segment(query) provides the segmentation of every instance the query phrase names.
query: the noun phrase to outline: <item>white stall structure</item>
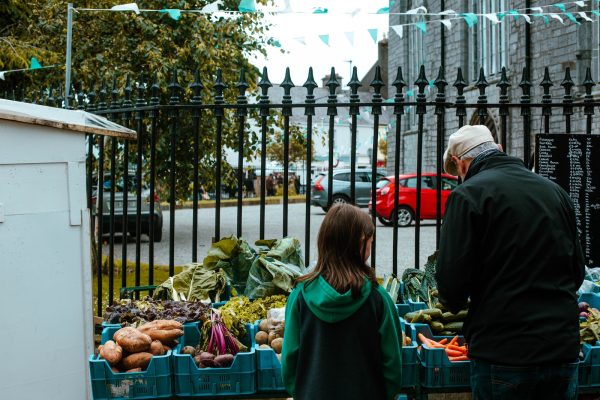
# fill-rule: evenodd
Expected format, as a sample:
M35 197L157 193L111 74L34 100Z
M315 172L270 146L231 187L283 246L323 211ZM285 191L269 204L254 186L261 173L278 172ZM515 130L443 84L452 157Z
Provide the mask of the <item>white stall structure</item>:
M91 399L88 358L93 351L93 326L90 242L90 218L86 200L86 133L135 139L135 132L97 116L82 111L66 110L0 99L0 399L21 400L43 399L48 400Z

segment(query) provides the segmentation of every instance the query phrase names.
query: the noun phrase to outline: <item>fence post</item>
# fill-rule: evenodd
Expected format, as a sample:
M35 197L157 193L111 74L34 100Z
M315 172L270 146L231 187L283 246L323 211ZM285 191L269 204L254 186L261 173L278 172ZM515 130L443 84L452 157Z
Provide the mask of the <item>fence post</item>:
M553 85L549 73L548 67L545 67L544 76L542 81L540 85L543 89L542 103L545 104L542 108L542 114L544 118L544 133L549 134L550 130L549 126L550 122L550 117L552 114L552 107L550 106L552 103L552 98L550 93L550 89Z
M327 206L330 207L333 205L333 169L334 167L333 163L334 151L334 118L337 114L337 109L335 105L337 102L337 98L336 91L339 86L336 76L335 68L331 67L330 77L326 85L329 89L329 93L327 103L331 105L327 107L327 114L329 117L329 132L328 151L329 155L328 160L328 197Z
M421 180L422 174L422 161L424 120L424 116L426 113L426 96L424 92L429 83L426 77L424 65L421 65L418 78L414 84L418 86L417 103L417 107L416 112L418 116L417 158L417 176L416 201L415 224L415 268L419 270L420 262L420 231L421 209L422 195L421 197L422 184Z
M169 276L174 276L174 262L175 240L175 219L176 197L176 153L179 110L175 106L171 111L171 123L170 146L170 189L169 199L170 207L170 222L169 253ZM178 83L177 68L173 68L172 81L168 86L171 93L169 103L172 106L180 103L179 95L182 88Z
M151 87L151 91L150 104L153 108L151 116L150 154L150 196L153 200L155 196L156 170L156 156L157 134L157 127L159 115L159 111L158 107L160 102L160 87L159 87L157 75L155 74L153 83ZM154 232L152 232L153 235L149 243L149 285L153 285L154 281ZM155 210L154 201L150 201L150 214L153 215Z
M584 115L586 115L586 134L591 135L592 133L592 120L594 113L594 108L592 104L593 101L592 88L596 85L591 76L591 69L588 67L586 71L586 75L584 80L582 84L585 88L584 105Z
M216 197L215 204L215 236L213 239L215 242L220 240L220 214L221 198L222 150L222 129L224 113L224 109L222 106L224 103L223 91L227 87L222 80L222 73L221 69L217 68L216 73L216 79L213 86L214 94L215 113L216 123L216 176L217 178L215 190Z
M311 218L310 214L311 200L311 193L312 189L311 185L312 157L312 129L313 127L312 118L315 114L315 100L314 91L318 86L314 79L312 66L310 67L308 77L303 86L307 89L305 113L304 113L307 117L307 142L306 146L307 150L307 167L306 188L305 233L305 266L308 267L310 262L310 236Z
M437 116L437 144L436 148L437 152L436 165L436 251L439 247L441 226L442 204L442 177L443 149L445 138L445 104L446 98L445 89L447 85L445 78L443 66L439 68L438 76L434 83L438 91L435 99L436 103L435 113ZM482 99L487 103L487 99ZM483 110L487 113L487 109ZM485 93L485 88L482 89Z
M289 193L289 131L290 127L289 122L292 115L292 108L285 106L292 103L291 93L291 89L294 85L291 79L289 67L288 67L283 81L281 85L284 89L284 93L282 101L283 106L282 111L284 118L284 135L283 139L284 161L283 160L284 168L283 205L283 237L288 237L288 215Z
M247 104L247 99L245 93L249 86L245 79L245 70L242 66L240 73L240 77L236 86L239 92L237 99L237 105L236 114L238 117L239 122L238 131L238 159L237 182L238 186L237 195L237 236L239 239L242 235L242 213L243 191L243 177L244 173L243 169L244 147L244 131L245 117L247 114L247 110L243 106Z
M455 103L456 103L456 115L459 119L459 128L464 125L464 119L467 114L465 105L466 103L466 99L464 95L464 89L467 85L463 77L462 68L458 67L457 78L453 85L457 90L457 95Z
M400 166L401 144L402 139L401 130L402 115L404 114L404 97L403 90L407 85L403 78L402 68L398 67L396 78L392 84L396 89L394 100L394 113L396 116L395 143L394 152L394 209L391 214L391 217L393 221L393 257L392 272L394 276L397 276L398 270L398 222L399 212L398 208L399 194L399 180Z
M565 76L561 84L563 86L565 93L563 97L563 114L565 117L566 131L567 135L571 133L571 116L573 113L573 97L571 93L574 83L571 77L570 71L570 67L567 67L565 71Z
M270 102L269 100L268 91L272 84L268 77L267 67L263 67L262 77L258 85L261 89L261 94L259 102L262 106L260 109L261 123L261 168L260 191L260 219L259 236L260 240L263 240L265 236L265 223L266 213L265 208L267 192L266 189L266 175L267 127L268 117L270 114L270 110L266 107Z
M198 108L194 108L193 115L193 142L194 150L193 181L193 194L192 198L193 202L192 244L192 262L197 262L198 257L197 253L198 249L198 195L200 189L199 184L199 164L200 142L200 125L202 109ZM202 102L201 92L204 88L204 86L201 82L199 69L197 69L195 73L195 81L189 86L193 93L191 104L199 106ZM153 240L153 234L150 239Z
M488 114L486 105L487 101L486 89L489 85L487 81L485 76L483 67L481 66L478 81L475 83L479 90L479 96L477 102L478 106L477 111L479 122L480 125L486 125L486 121Z
M350 167L351 171L350 190L350 202L355 205L356 201L356 158L357 136L357 116L360 114L359 107L354 105L349 107L349 113L351 117L351 149L350 154L351 158ZM357 73L357 68L356 65L353 69L352 77L347 86L351 87L350 103L359 103L360 99L358 93L358 89L361 85Z
M379 120L382 110L381 104L382 102L381 89L385 84L381 76L381 67L376 65L374 78L370 85L374 90L372 97L373 107L372 105L373 125L372 163L371 182L371 199L372 209L371 218L374 226L376 227L376 197L378 170L377 161L378 163ZM376 229L374 229L371 256L371 265L375 270L376 266Z
M530 92L532 84L529 75L529 71L526 66L523 70L522 79L519 85L522 89L521 104L522 104L521 111L521 115L523 118L523 141L524 155L523 160L527 168L531 168L530 161L530 157L531 147L530 143L531 127L530 123L531 113L531 108L527 106L531 103Z

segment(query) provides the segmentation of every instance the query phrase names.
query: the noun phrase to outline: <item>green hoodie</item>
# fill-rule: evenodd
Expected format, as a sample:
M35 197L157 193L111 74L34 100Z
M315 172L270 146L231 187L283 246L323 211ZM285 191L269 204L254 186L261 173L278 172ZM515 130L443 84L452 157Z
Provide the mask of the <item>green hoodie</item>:
M292 292L286 305L286 319L282 357L282 373L285 387L295 400L329 398L359 399L363 398L376 399L380 398L393 399L400 393L402 379L401 356L401 326L394 303L385 290L378 285L374 290L370 281L366 278L358 298L354 299L350 291L341 294L331 287L324 278L320 277L310 283L302 282Z

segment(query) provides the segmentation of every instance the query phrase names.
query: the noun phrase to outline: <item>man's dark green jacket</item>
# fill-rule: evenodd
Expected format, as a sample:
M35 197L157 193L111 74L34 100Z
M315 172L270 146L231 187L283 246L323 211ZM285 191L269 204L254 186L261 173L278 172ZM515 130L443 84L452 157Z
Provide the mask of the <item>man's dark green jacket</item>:
M309 283L301 282L292 292L287 302L282 362L283 381L288 392L296 400L328 400L333 399L356 400L391 400L400 392L402 379L401 362L401 327L394 303L386 292L379 286L373 288L370 281L366 280L359 297L354 299L350 291L342 294L333 289L324 278L320 277Z
M436 278L441 302L453 312L463 307L470 297L469 313L464 325L464 332L469 345L469 353L472 358L503 365L526 366L576 362L579 352L579 334L578 311L576 292L584 279L584 264L572 201L564 190L556 184L528 170L521 160L497 152L479 160L473 160L463 183L456 188L448 199L441 233Z

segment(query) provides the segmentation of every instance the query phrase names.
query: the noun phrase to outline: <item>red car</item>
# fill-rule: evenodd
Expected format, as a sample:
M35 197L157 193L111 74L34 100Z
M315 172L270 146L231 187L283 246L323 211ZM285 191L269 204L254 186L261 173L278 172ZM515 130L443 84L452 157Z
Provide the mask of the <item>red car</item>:
M409 226L415 218L416 200L417 174L405 174L399 176L398 218L398 226L403 227ZM384 225L389 226L393 225L394 209L394 202L395 180L394 176L389 176L380 180L377 185L376 198L376 210L379 221ZM436 219L436 180L437 178L435 173L422 173L421 182L421 212L420 219ZM457 177L445 174L441 175L442 182L442 217L444 216L446 201L452 190L458 185L458 181ZM369 209L372 210L372 204L369 202Z

